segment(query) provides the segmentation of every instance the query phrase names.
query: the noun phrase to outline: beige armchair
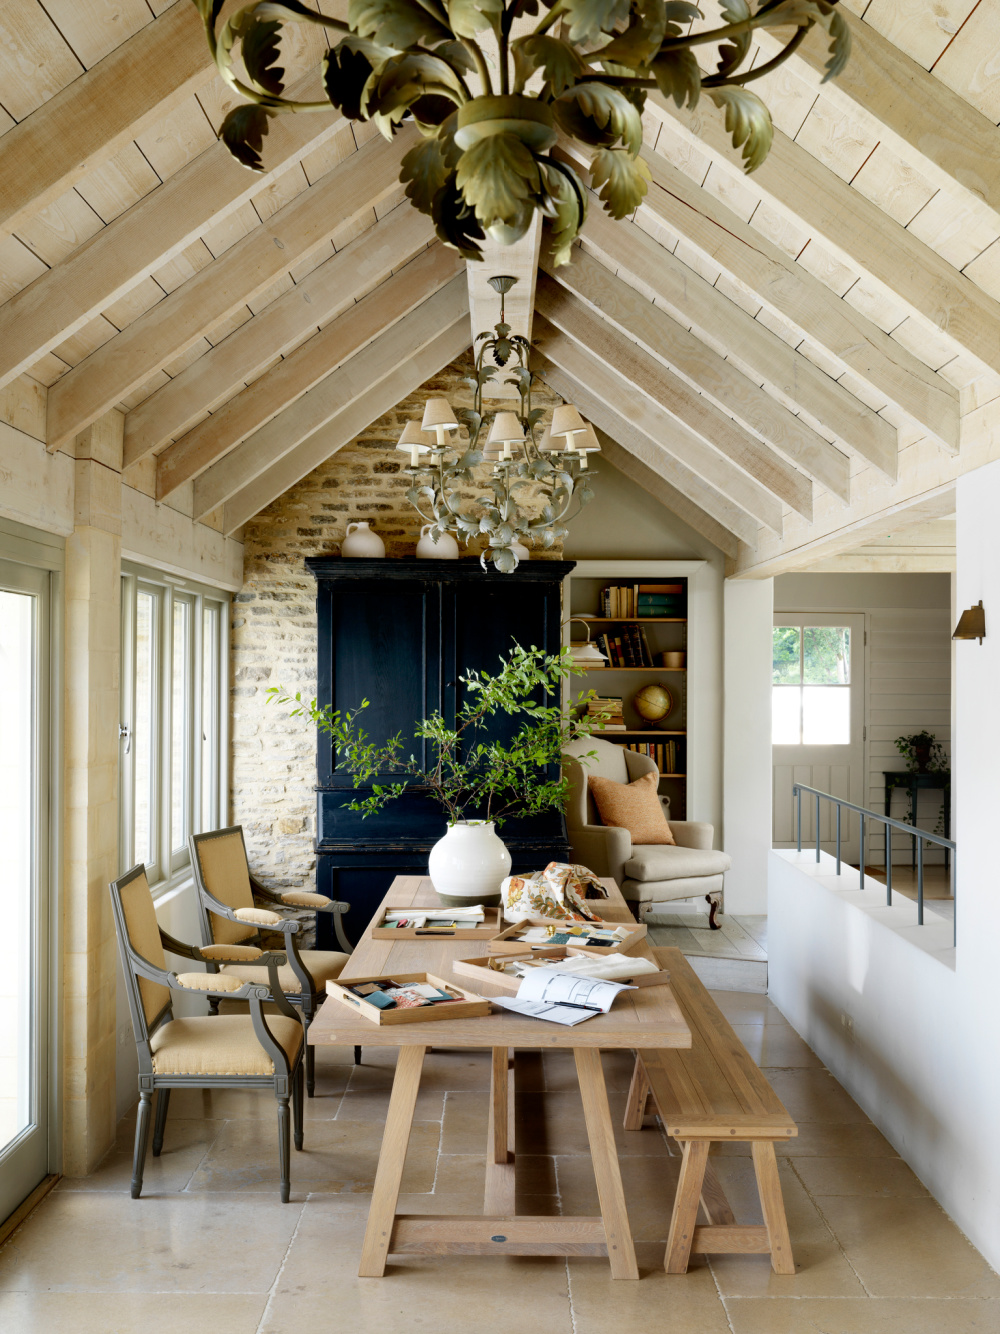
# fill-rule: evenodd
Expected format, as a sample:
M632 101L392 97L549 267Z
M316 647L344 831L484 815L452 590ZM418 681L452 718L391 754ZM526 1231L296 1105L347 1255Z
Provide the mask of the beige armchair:
M724 875L732 863L728 855L712 848L714 829L710 823L669 820L677 846L656 844L633 846L628 830L602 825L586 780L591 774L627 784L656 769L655 760L590 735L572 743L566 747L565 770L570 785L566 814L569 839L574 860L590 868L597 875L615 878L625 898L631 901L640 920L667 902L704 896L709 905L709 927L717 929L716 915L722 910ZM661 797L668 819L670 799ZM591 759L577 759L592 753Z

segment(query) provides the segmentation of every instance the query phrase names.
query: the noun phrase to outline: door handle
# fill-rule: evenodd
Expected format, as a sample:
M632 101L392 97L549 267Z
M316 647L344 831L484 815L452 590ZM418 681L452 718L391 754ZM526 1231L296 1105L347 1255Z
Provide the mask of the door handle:
M118 734L120 739L125 738L126 742L124 750L124 755L130 754L132 735L129 726L125 724L119 724Z

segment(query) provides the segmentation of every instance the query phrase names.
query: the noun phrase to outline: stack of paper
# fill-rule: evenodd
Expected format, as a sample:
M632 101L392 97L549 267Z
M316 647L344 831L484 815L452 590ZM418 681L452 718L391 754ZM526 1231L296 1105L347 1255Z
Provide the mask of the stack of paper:
M632 989L618 982L584 978L542 967L533 969L523 978L516 997L494 997L492 1003L527 1017L534 1017L569 1026L573 1026L597 1014L609 1011L616 997L622 990Z

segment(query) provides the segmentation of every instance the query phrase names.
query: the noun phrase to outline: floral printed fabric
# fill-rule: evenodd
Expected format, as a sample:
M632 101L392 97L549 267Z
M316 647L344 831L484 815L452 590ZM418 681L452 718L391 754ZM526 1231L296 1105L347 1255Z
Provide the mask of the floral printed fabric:
M502 881L501 892L505 918L510 921L519 921L531 917L545 917L578 921L598 921L600 916L590 910L585 901L589 889L592 897L607 898L607 891L596 876L585 866L552 862L544 869L527 876L511 876Z

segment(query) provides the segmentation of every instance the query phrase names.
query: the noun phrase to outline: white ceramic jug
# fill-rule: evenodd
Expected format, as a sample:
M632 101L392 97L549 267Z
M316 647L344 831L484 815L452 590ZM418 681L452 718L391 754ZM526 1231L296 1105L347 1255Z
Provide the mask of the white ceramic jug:
M428 868L431 881L443 904L454 907L472 903L495 904L500 902L500 885L511 871L511 857L502 840L497 836L493 822L474 820L458 822L449 826L444 837L435 844L430 853Z
M430 535L434 524L425 524L421 529L421 536L416 548L416 554L417 558L434 559L459 559L459 544L453 535L444 531L436 540Z
M348 523L346 536L341 545L341 553L343 557L354 558L385 558L385 547L383 541L376 533L370 530L368 521Z

